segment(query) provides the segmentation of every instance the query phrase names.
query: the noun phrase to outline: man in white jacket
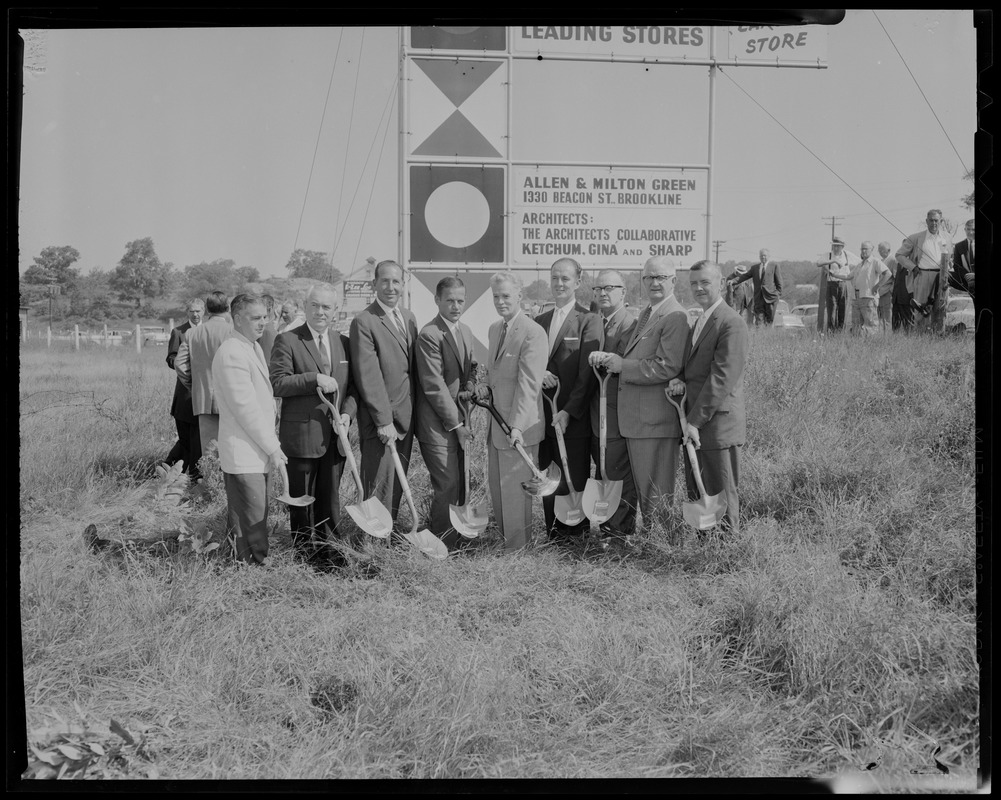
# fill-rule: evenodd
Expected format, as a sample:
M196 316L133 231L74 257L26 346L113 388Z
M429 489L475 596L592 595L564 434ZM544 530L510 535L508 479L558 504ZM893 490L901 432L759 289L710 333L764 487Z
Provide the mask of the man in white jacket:
M228 505L228 532L234 539L235 558L250 563L263 563L269 551L267 513L270 470L275 465L287 462L275 431L275 404L267 364L258 341L263 333L266 320L265 306L259 295L243 294L233 299L231 306L233 330L217 350L212 362L212 381L219 408L219 427L218 444L220 464L223 472Z

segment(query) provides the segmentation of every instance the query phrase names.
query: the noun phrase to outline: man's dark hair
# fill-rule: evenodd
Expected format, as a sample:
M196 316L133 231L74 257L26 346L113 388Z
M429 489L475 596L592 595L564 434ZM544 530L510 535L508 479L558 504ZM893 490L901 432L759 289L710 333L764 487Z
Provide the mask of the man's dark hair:
M378 280L379 276L379 270L384 266L394 266L401 271L401 277L405 274L403 269L395 260L384 260L379 262L378 262L374 270L373 276L373 280Z
M437 283L435 291L435 299L439 300L446 289L457 288L464 288L464 282L457 276L445 276Z
M256 304L264 305L264 301L261 295L250 293L242 293L234 297L230 308L231 312L234 316L240 313L245 307Z
M274 297L269 294L261 294L260 297L261 302L263 302L266 311L269 316L271 315L274 309L275 301Z
M230 304L226 294L220 291L215 291L206 296L205 303L206 312L210 314L222 314L229 310Z

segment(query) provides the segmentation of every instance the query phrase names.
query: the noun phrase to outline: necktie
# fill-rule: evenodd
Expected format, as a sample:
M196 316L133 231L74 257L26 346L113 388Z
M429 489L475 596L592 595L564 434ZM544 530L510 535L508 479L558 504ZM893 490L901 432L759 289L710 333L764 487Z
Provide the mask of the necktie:
M451 332L460 364L460 365L464 364L465 354L461 332L457 329Z
M328 349L326 332L318 336L318 343L321 359L321 367L324 374L329 375L331 371L331 364Z
M632 337L634 341L639 339L645 326L649 320L652 309L649 305L642 313L637 323L634 335Z
M697 341L705 324L706 318L706 314L704 311L698 318L695 325L692 341L693 346Z
M504 321L500 337L499 338L497 348L494 355L494 360L496 360L501 354L508 329L508 325L507 321Z
M549 340L550 350L554 345L562 326L565 315L563 309L554 309L554 312L549 332Z
M398 308L393 308L393 318L396 325L404 342L407 342L407 331Z

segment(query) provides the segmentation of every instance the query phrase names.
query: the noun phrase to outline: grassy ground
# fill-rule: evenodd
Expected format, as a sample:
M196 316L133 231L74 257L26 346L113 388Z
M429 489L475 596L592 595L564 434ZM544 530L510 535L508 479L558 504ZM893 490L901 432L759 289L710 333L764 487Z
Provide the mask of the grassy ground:
M241 778L505 778L854 775L881 755L888 771L928 766L937 745L938 759L968 779L979 763L978 678L975 619L973 344L960 339L795 340L767 330L754 335L747 377L749 429L741 471L744 529L735 539L693 538L676 507L669 530L654 530L632 552L605 554L591 544L568 552L542 542L520 554L507 556L493 526L461 556L436 564L416 554L375 549L378 575L317 573L294 560L287 544L287 515L275 505L272 566L256 570L173 546L92 553L80 533L92 522L107 539L150 538L149 495L154 466L173 443L173 425L167 414L173 380L159 349L135 352L26 347L21 350L21 615L26 712L36 774L63 767L84 777ZM224 498L214 483L190 515L221 532ZM427 474L416 454L411 476L416 496L426 496ZM121 723L132 743L109 727Z

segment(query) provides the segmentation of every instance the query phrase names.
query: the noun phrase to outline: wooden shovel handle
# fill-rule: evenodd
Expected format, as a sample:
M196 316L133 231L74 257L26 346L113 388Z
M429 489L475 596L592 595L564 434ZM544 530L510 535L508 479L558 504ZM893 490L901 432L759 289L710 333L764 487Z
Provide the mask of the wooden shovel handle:
M682 394L680 405L669 392L665 387L665 395L670 403L675 407L678 412L681 424L686 449L691 463L693 476L700 494L700 499L704 499L707 495L700 473L700 467L695 448L688 434L688 424L686 415L684 410L684 406L687 396L687 391Z
M386 446L391 452L395 468L405 496L411 511L412 519L412 528L410 532L412 534L416 533L418 528L418 518L410 487L399 456L394 439L390 439Z
M328 400L319 386L315 388L321 400L329 409L333 428L342 446L348 466L356 485L358 503L364 499L364 489L349 440L347 432L341 422L338 407L339 391L335 380L335 388L331 393L334 397L333 401Z

